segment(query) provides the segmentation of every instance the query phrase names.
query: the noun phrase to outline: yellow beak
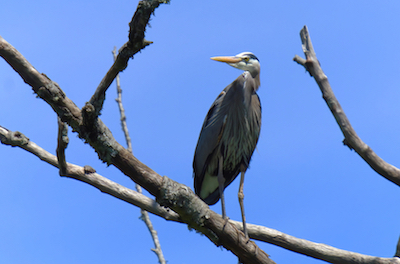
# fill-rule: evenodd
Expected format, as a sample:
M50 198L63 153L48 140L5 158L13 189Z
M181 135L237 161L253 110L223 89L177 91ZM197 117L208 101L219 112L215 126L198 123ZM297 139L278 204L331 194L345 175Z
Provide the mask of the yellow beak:
M241 61L241 58L236 57L232 56L220 56L216 57L211 57L211 59L216 61L228 63L236 63Z

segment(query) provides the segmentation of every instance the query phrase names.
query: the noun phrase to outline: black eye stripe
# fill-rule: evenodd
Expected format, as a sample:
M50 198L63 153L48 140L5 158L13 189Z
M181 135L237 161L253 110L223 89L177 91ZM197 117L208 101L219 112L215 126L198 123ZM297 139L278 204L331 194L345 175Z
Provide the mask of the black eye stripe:
M247 58L252 59L259 61L259 60L254 54L250 53L247 53L245 54L242 55L249 57Z
M252 54L248 56L252 59L254 59L258 61L260 60L253 54Z

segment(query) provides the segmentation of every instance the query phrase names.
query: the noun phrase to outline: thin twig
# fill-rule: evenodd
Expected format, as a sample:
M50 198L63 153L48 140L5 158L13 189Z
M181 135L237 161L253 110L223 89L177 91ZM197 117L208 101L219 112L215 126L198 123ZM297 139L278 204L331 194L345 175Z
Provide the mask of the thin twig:
M141 214L140 219L144 221L152 237L155 247L152 251L157 255L160 264L167 264L163 254L158 236L157 232L154 228L151 221L147 211L141 209ZM127 125L125 112L122 101L122 90L120 84L119 73L116 77L117 95L116 101L118 105L120 113L120 117L122 129L124 133L126 141L128 147L128 151L132 153L132 147L131 140L128 129ZM142 194L142 189L140 185L136 184L136 189L138 193ZM113 51L114 60L116 60L117 56L115 47Z
M392 182L400 186L400 169L386 162L375 153L368 145L364 143L353 128L339 102L333 92L327 77L324 73L316 56L307 27L305 25L300 32L302 47L307 60L305 60L296 55L293 60L304 66L311 76L313 76L319 87L322 93L323 97L337 122L345 138L342 142L351 149L354 149L376 172Z
M120 113L121 126L125 136L127 146L127 150L131 153L133 153L132 150L131 138L130 137L126 121L126 117L124 108L122 102L122 90L120 86L120 82L119 73L116 77L117 96L116 101L117 102ZM112 51L114 59L115 61L117 56L116 52L116 48L115 46L113 51Z

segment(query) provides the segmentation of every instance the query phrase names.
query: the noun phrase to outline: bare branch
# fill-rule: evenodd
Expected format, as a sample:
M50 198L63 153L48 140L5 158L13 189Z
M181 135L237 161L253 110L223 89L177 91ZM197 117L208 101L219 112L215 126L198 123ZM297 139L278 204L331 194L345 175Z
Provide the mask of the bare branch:
M157 232L154 228L151 221L147 211L141 209L141 215L140 219L143 220L148 228L154 242L155 247L154 249L150 249L157 255L160 264L165 264L166 262L164 255L162 251L160 242L158 236Z
M145 34L144 33L151 15L158 6L163 3L167 3L170 1L162 0L143 0L138 3L137 9L130 23L129 40L121 48L115 61L105 76L100 83L91 99L90 99L89 103L94 106L94 114L96 117L100 114L105 98L105 93L119 72L123 71L127 67L128 61L135 54L153 42L144 39Z
M249 224L247 226L249 234L251 238L273 244L287 249L296 252L315 258L323 260L330 263L347 264L399 264L400 260L398 257L390 258L381 258L352 252L335 248L331 246L319 243L315 243L307 240L294 237L270 228ZM235 221L229 221L235 224L238 229L242 229L242 223Z
M294 237L273 229L248 223L247 227L250 238L269 243L303 254L329 262L334 263L350 263L355 264L360 263L396 263L400 263L399 258L379 258L355 253L339 249L326 245L312 242ZM141 194L114 182L98 174L89 166L81 167L73 164L67 163L65 177L73 178L91 185L103 192L134 205L142 209L150 212L167 220L183 223L178 214L161 206L153 200ZM26 136L19 132L12 132L0 126L0 138L2 143L22 148L38 157L42 160L56 167L58 166L57 158L31 141ZM240 230L243 229L242 222L231 220L228 221Z
M51 106L63 122L67 122L70 127L83 139L92 146L98 154L100 159L108 164L113 164L134 181L144 187L153 195L157 196L163 178L137 159L117 142L109 130L99 118L95 119L93 124L89 125L84 123L80 109L68 98L58 85L43 74L41 74L13 47L0 36L0 56L4 58L33 89L37 94ZM84 107L84 113L93 110L89 107Z
M351 149L353 149L379 174L396 184L400 186L400 169L386 162L382 159L366 144L360 139L351 125L341 106L335 96L332 90L327 77L321 68L312 45L311 39L306 26L300 32L302 43L302 47L307 60L299 59L299 55L295 57L294 60L305 67L312 77L313 76L321 91L324 99L335 118L345 138L343 142L346 145Z
M83 108L81 113L74 103L69 99L57 84L35 70L17 50L0 37L0 55L32 86L39 96L45 100L56 112L63 122L67 122L78 135L93 147L103 161L113 165L157 198L163 206L167 206L179 214L181 218L193 228L205 234L209 239L231 251L244 263L274 263L253 241L248 242L242 233L233 225L223 220L221 216L212 211L201 199L197 197L189 187L170 180L166 176L162 177L140 161L118 143L109 130L99 118L94 119L93 125L89 122L84 122L83 115L90 115L94 108L90 104Z
M62 122L60 118L58 117L57 116L58 122L58 142L56 152L57 154L57 158L59 166L59 174L63 176L66 172L66 168L67 164L66 165L65 150L69 142L68 133L68 128L66 123Z
M141 194L116 183L94 172L94 171L90 166L81 167L73 164L67 163L66 172L63 176L76 179L89 184L95 187L101 191L132 204L161 217L167 220L179 222L184 222L180 219L179 215L172 211L161 206L153 200ZM0 126L0 138L2 143L8 145L17 146L35 155L44 161L58 168L58 162L57 157L48 152L37 145L20 132L12 132L7 129ZM208 231L207 232L218 245L221 242L215 234ZM241 222L231 221L230 222L242 229ZM254 225L251 225L251 230L249 233L252 238ZM203 210L210 211L208 207L204 204ZM217 222L218 225L225 225L224 220L221 222ZM229 232L240 233L237 229L232 230ZM255 251L250 251L250 253L258 252L256 248L251 248ZM260 262L263 263L275 263L273 262ZM255 245L252 241L251 246ZM241 243L245 243L244 239ZM180 185L175 185L179 187ZM209 213L204 214L209 215Z
M96 173L94 169L87 165L83 167L69 163L66 163L66 173L62 176L72 178L89 184L103 192L134 205L170 221L182 222L176 213L164 207L162 207L152 199L144 195L125 187L106 178ZM2 143L6 145L17 146L33 154L43 161L55 167L59 168L58 160L56 156L50 153L31 141L25 135L18 131L14 132L0 126L0 139Z
M65 98L64 92L59 88L57 84L53 82L45 75L38 72L16 49L0 36L0 56L20 75L24 82L30 85L35 93L36 93L51 106L56 113L63 121L63 117L68 117L69 122L73 122L74 126L78 126L81 121L81 115L80 110L69 98Z
M265 252L260 249L253 241L249 240L231 223L214 212L188 187L164 176L160 194L157 198L157 202L162 205L171 208L180 215L181 219L191 227L201 232L217 245L221 245L235 254L242 263L274 263Z

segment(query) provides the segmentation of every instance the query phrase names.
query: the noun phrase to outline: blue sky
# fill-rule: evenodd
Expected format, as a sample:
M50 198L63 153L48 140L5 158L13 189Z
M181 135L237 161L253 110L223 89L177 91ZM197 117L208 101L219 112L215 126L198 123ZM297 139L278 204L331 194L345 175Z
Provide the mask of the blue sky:
M157 8L145 37L155 43L135 56L121 76L124 103L135 156L160 174L192 187L192 159L203 120L211 104L222 89L240 74L240 70L209 60L211 56L234 55L243 51L252 51L261 61L261 86L259 90L263 111L261 136L245 180L245 208L248 222L267 226L297 237L360 253L385 257L393 256L400 232L398 203L400 188L377 174L354 152L342 145L343 136L325 103L315 82L302 67L291 60L297 54L303 57L299 32L304 25L308 26L316 53L338 99L359 136L379 155L389 163L399 167L400 127L399 82L400 2L396 1L235 1L173 1ZM2 190L0 194L0 263L158 263L150 249L153 245L144 223L139 218L139 209L78 181L59 177L57 170L21 149L0 146ZM137 5L137 1L99 1L95 4L86 2L6 1L0 10L0 35L13 45L39 70L56 82L80 108L87 102L112 62L112 49L126 43L129 23ZM33 94L31 90L7 64L0 60L0 125L23 133L40 146L54 154L56 146L57 119L51 108ZM236 263L236 257L226 250L217 248L205 237L188 230L187 226L151 216L168 263ZM105 177L131 188L135 185L117 170L98 161L96 153L70 132L70 143L67 150L67 161L83 166L90 165ZM107 98L101 117L122 145L125 139L120 128L114 83L107 93ZM321 263L323 262L264 243L257 244L278 263ZM240 209L237 201L238 179L226 189L227 216L240 221ZM211 208L220 214L220 202Z

